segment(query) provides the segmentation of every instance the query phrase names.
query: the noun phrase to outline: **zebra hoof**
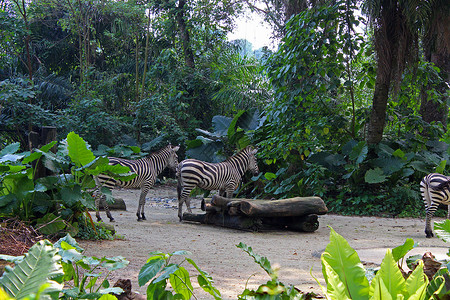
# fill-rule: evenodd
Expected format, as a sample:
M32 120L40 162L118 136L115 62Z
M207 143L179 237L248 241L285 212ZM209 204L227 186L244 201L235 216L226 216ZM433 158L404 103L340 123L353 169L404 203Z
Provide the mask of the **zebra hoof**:
M430 238L434 237L434 234L431 232L426 232L426 238Z
M144 220L147 220L144 214L142 214L142 218L140 219Z
M142 218L138 217L137 221L140 222L143 220Z
M102 218L98 217L97 220L97 222L102 222L103 221Z
M115 220L116 219L112 218L111 217L110 222L115 222Z

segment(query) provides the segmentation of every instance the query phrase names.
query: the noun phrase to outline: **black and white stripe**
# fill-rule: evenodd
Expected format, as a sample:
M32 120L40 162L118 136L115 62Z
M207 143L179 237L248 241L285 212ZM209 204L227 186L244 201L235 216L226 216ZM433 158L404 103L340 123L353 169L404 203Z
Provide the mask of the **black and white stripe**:
M219 190L221 195L226 194L226 198L231 198L241 181L242 177L247 170L251 171L255 174L259 173L257 162L255 155L257 150L249 146L245 148L235 155L220 163L210 163L192 159L188 159L181 161L177 168L178 186L177 190L178 194L178 218L182 221L182 206L185 202L189 213L191 212L189 195L194 188L197 187L208 190Z
M441 174L435 173L431 173L423 178L420 184L420 190L422 195L426 210L426 225L425 229L426 237L430 238L434 236L431 224L431 220L435 212L440 204L448 205L448 211L447 218L450 218L450 177Z
M96 178L97 188L104 186L111 189L117 186L128 188L140 188L141 190L137 212L138 221L147 220L144 214L145 198L149 191L153 186L156 180L156 177L167 167L171 168L175 170L178 164L178 157L176 153L179 149L179 146L168 145L162 149L144 158L133 160L111 157L109 157L109 164L114 165L120 164L120 165L129 167L130 171L137 174L135 178L129 181L124 181L116 180L106 175L101 174ZM103 201L106 213L111 222L114 220L105 201L105 196L103 195L99 197L95 197L96 211L97 220L100 221L99 207L100 201Z

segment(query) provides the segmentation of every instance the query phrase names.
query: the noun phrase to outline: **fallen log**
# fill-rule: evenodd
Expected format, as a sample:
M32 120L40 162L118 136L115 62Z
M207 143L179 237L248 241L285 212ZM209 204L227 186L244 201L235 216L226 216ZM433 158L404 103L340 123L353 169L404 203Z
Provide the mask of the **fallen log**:
M260 219L256 218L249 218L245 216L234 215L224 214L223 213L213 214L208 213L204 214L195 214L185 212L187 213L183 213L183 221L192 222L197 222L203 224L215 225L229 228L242 230L249 231L258 231L265 228L264 227Z
M266 218L250 217L242 215L230 215L226 213L209 214L211 213L202 214L186 213L183 214L183 221L188 222L197 222L203 224L215 225L230 228L248 231L256 231L271 230L286 229L294 231L307 232L314 232L319 228L318 216L314 214L296 217L284 217Z
M201 210L210 213L215 213L220 212L223 210L219 207L215 206L211 204L211 199L209 198L204 198L206 199L202 199L201 204Z
M261 218L263 223L263 224L270 225L276 227L283 228L294 231L307 232L315 232L319 227L318 215L314 214L308 214L310 215L297 216L293 217L289 217Z
M326 214L328 210L323 200L319 197L298 197L285 199L275 200L250 199L228 198L222 197L218 195L214 195L210 203L214 206L219 206L224 210L230 207L238 207L239 212L245 215L253 217L291 217L314 214L321 215Z

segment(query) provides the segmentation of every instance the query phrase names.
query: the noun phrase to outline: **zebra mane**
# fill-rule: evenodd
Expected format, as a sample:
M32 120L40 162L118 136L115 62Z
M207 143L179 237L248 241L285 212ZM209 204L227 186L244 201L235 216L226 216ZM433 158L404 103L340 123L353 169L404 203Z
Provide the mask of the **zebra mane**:
M159 155L161 153L167 149L168 148L173 146L170 144L162 148L147 155L146 158L151 158L151 157Z
M224 162L227 162L231 160L235 157L238 156L243 153L247 153L252 150L253 150L253 147L252 146L249 146L245 147L245 148L241 150L237 153L227 158Z

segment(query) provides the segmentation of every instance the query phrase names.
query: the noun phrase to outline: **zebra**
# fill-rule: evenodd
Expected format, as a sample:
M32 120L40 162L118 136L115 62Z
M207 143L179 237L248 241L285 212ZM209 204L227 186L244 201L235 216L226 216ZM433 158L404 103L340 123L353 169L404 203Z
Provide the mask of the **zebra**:
M425 229L426 237L429 238L433 237L434 235L432 231L431 220L440 203L441 204L448 205L448 209L447 218L450 218L450 177L440 174L436 173L432 173L427 175L421 180L420 185L420 189L425 206L426 212L426 225Z
M177 188L178 200L178 213L179 221L182 222L182 209L183 203L186 203L188 212L192 212L190 205L190 201L189 196L192 190L196 187L202 188L208 190L218 190L222 196L226 193L226 198L231 198L241 181L242 176L248 170L257 175L259 171L256 158L257 149L248 146L233 156L220 163L209 163L194 159L188 159L184 160L178 165L177 170L178 184Z
M101 186L105 186L110 189L111 189L117 186L128 188L140 188L141 190L137 212L137 221L146 220L144 212L145 198L151 188L154 184L158 175L167 167L176 170L178 163L178 157L176 153L179 150L180 146L173 146L169 144L169 145L151 154L144 158L133 160L111 157L109 157L109 164L114 165L120 164L120 165L129 167L131 171L138 175L130 181L120 181L103 174L98 175L95 179L97 184L97 191ZM111 214L105 200L106 196L95 196L94 192L97 221L101 221L99 210L100 200L104 204L106 213L111 222L115 222Z

